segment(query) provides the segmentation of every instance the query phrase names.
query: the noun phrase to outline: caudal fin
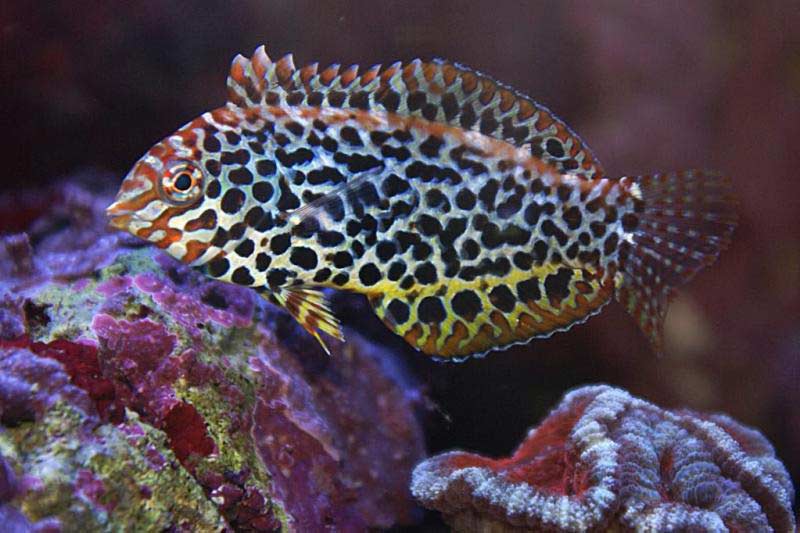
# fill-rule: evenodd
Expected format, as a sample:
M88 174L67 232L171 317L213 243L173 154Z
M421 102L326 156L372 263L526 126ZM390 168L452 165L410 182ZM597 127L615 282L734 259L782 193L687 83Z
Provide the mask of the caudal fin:
M714 262L719 254L729 243L736 224L735 203L731 194L728 180L720 175L699 171L686 171L675 173L625 178L621 180L631 195L641 201L636 224L631 224L620 245L620 266L624 281L617 291L616 297L634 318L657 352L661 354L663 325L668 303L674 289L687 282L702 268Z

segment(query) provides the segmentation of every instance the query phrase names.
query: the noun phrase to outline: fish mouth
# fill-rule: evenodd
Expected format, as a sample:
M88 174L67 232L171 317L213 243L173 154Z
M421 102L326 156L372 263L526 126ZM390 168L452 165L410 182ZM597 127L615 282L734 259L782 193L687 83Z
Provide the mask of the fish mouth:
M115 228L123 230L127 230L133 217L134 210L125 205L125 202L120 201L116 201L106 208L106 214L109 218L109 225Z

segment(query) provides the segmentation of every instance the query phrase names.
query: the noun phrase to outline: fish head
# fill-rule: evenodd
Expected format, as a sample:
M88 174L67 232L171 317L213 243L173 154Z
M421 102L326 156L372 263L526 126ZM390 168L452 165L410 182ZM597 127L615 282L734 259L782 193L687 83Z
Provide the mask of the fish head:
M202 147L204 135L210 134L204 119L199 117L152 147L136 162L124 179L114 201L106 210L111 226L126 231L167 251L170 255L187 263L195 263L209 249L218 225L219 195L209 194L209 186L214 179L207 170L206 166L209 155Z

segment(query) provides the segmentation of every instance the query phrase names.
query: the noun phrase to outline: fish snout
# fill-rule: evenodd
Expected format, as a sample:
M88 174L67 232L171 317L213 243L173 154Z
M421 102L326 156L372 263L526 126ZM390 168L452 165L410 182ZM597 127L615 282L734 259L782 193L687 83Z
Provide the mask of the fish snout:
M105 211L109 219L109 225L115 228L125 230L127 229L136 209L135 207L131 205L131 199L126 197L127 195L121 192L117 197L114 202L107 207Z
M152 201L155 195L153 183L146 176L134 169L123 180L120 188L113 202L106 209L106 214L109 219L109 225L118 229L129 230L130 224L133 220L138 218L137 214Z
M106 213L109 219L109 225L117 229L126 230L129 226L132 216L130 212L121 209L117 202L114 203L106 209Z

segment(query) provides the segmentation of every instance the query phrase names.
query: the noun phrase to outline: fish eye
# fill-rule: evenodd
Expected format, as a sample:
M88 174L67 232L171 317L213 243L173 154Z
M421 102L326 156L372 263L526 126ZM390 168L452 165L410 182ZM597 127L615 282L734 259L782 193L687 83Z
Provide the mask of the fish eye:
M164 199L170 203L178 205L186 205L194 202L202 195L204 175L200 168L189 162L182 161L168 166L161 180L159 191Z
M191 187L193 182L191 174L187 171L183 171L177 175L174 181L174 187L179 191L184 192L188 191Z

